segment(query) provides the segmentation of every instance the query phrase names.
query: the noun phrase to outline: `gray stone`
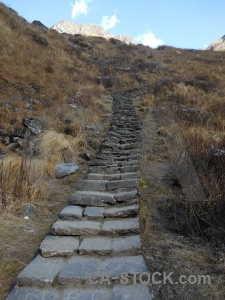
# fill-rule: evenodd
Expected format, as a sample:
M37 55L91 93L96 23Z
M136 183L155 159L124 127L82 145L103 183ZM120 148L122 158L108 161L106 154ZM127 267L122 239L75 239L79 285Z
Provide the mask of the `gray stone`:
M55 167L56 178L58 178L58 179L72 174L76 172L79 168L76 164L70 163L59 163L61 164L57 164Z
M54 290L42 290L34 288L27 288L15 286L6 299L7 300L61 300L61 298L58 291Z
M136 189L134 190L128 191L116 193L114 197L117 200L115 201L122 202L129 202L135 199L136 197L137 199L137 191Z
M46 236L40 246L41 253L43 257L65 256L69 256L74 254L77 250L79 247L79 239L77 238L72 237L56 236Z
M123 180L128 179L138 179L139 175L137 172L132 172L134 173L125 173L121 174L121 179L125 179Z
M120 172L123 173L129 173L138 172L140 168L140 166L138 165L130 165L132 166L127 165L129 166L124 166L120 168Z
M24 216L28 216L30 218L35 217L36 213L34 208L29 204L26 204L24 210Z
M70 221L66 221L58 220L53 224L52 229L52 233L55 235L72 235L76 236L89 234L94 235L98 235L100 231L101 223L96 221L82 221L78 220Z
M63 267L64 265L64 260L60 258L44 258L39 255L18 275L17 279L17 283L21 286L30 286L28 285L37 286L49 286L53 284L53 282L57 275Z
M93 191L79 191L71 195L70 199L69 199L72 204L80 205L99 206L106 206L107 203L114 204L116 203L116 200L114 198L114 194L110 193Z
M139 226L138 219L136 218L128 218L130 219L119 220L115 220L105 221L103 224L101 231L102 234L113 235L115 235L120 234L118 235L127 234L138 234L139 232Z
M68 205L70 206L66 206L59 214L60 218L63 219L69 220L70 219L81 219L83 215L83 208L79 206L73 205Z
M115 189L128 188L137 187L139 182L138 181L137 179L125 179L127 180L123 180L111 181L107 182L106 187L107 185L107 189L111 190Z
M24 126L28 128L30 132L34 135L36 135L42 132L48 128L48 126L43 120L36 118L25 118L21 121L23 121Z
M112 293L110 289L102 289L104 288L92 289L85 290L79 289L73 289L72 288L64 290L61 300L109 300L111 299L111 295Z
M98 237L96 238L86 238L82 241L80 246L79 249L79 253L82 254L96 254L104 256L106 254L108 254L112 252L112 240L107 238L102 237Z
M15 112L16 111L18 110L18 107L17 107L12 104L8 102L6 102L2 100L0 100L0 107L3 106L1 107L5 107L11 111Z
M114 207L105 209L104 213L104 217L108 218L119 217L123 217L123 218L135 216L137 215L139 210L139 206L138 204L134 204L134 205L119 207Z
M59 284L78 284L82 283L91 284L91 280L94 276L94 278L104 276L106 275L110 278L117 276L119 277L122 273L126 273L131 274L135 272L138 273L147 272L146 266L142 255L136 256L124 256L116 258L109 258L101 260L96 258L92 258L76 256L71 258L61 271L58 276L58 280Z
M106 189L106 181L102 180L82 180L79 188L82 191L105 191Z
M106 254L111 254L120 252L128 254L135 253L140 250L141 244L140 237L138 236L128 236L130 237L117 238L113 238L113 239L102 237L90 238L86 238L82 241L80 246L79 249L79 253L82 254L96 254L104 256Z
M91 173L87 175L88 180L103 180L104 176L104 174L98 173Z
M135 284L137 285L115 286L113 287L113 291L112 300L129 300L151 300L152 298L149 292L148 287L147 285L139 285Z
M86 207L84 212L84 216L89 218L90 219L103 219L104 217L104 209L100 207Z

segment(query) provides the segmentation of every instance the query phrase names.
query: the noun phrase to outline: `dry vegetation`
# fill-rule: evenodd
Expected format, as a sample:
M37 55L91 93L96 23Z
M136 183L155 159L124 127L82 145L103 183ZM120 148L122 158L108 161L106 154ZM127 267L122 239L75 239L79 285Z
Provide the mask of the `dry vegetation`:
M166 107L172 112L185 146L200 179L207 201L187 201L183 198L172 199L170 203L160 204L160 218L169 220L172 225L167 228L168 239L175 239L177 234L187 237L206 237L214 242L214 249L221 249L224 239L225 223L224 219L225 209L225 178L224 174L225 162L225 100L225 52L201 51L163 47L154 50L140 45L130 46L114 39L106 40L102 38L62 35L52 30L44 29L28 23L15 12L0 3L0 54L1 58L0 69L0 100L12 104L14 109L4 106L0 101L0 129L7 131L7 135L12 135L16 127L23 128L22 119L38 117L48 123L48 129L32 139L36 150L34 155L30 154L25 143L14 151L2 143L0 147L7 155L0 164L0 209L1 231L0 288L3 292L3 297L10 287L16 275L32 257L61 207L66 203L66 197L75 186L87 164L80 158L79 153L88 152L95 156L102 134L109 123L109 117L104 117L104 112L111 107L101 96L114 91L130 89L134 90L145 89L147 93L141 104L140 113L144 114L152 107ZM75 175L59 181L54 178L54 165L58 162L77 162L81 170ZM24 207L28 202L37 212L36 219L24 221ZM160 131L163 136L173 137L173 132L169 127L162 124ZM96 135L87 129L87 125L96 126L101 132ZM32 234L33 247L26 247L30 242L30 228L34 228L35 234ZM142 209L142 217L147 219L148 213ZM208 246L200 245L204 254ZM16 238L22 246L17 247ZM223 299L213 296L208 299ZM183 246L184 251L191 250ZM179 210L179 218L175 217ZM207 250L207 258L211 252Z

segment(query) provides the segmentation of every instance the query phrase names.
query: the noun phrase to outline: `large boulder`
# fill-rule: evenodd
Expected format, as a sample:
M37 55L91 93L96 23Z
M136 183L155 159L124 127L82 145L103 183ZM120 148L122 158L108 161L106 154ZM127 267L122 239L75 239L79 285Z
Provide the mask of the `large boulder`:
M55 170L56 178L58 178L58 179L63 177L68 176L76 172L79 168L76 164L70 163L60 163L55 166Z

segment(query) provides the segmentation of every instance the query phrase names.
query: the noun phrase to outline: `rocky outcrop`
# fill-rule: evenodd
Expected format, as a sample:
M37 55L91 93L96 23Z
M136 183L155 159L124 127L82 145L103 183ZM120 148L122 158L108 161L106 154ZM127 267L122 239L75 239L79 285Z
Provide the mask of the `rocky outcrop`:
M59 32L60 33L65 33L73 35L76 34L80 34L86 36L93 36L102 37L106 39L108 39L113 38L121 41L127 44L137 44L137 42L131 37L120 35L113 36L113 35L99 26L95 24L78 24L74 22L64 20L57 23L50 28L53 29Z
M222 51L225 51L225 34L224 36L212 43L204 50Z

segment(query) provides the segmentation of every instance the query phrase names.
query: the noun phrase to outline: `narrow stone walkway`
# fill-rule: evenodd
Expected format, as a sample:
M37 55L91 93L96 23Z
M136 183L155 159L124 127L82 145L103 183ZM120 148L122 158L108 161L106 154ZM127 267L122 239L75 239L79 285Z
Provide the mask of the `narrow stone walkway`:
M141 126L129 95L113 94L113 115L108 133L95 160L90 163L88 176L81 181L78 191L71 195L69 203L59 214L59 218L52 227L51 234L44 239L40 246L40 254L17 276L17 284L8 296L7 300L97 300L152 300L147 285L143 284L144 278L139 282L139 275L147 271L146 265L141 252L141 246L138 214L139 208L137 190L139 179L141 148Z

